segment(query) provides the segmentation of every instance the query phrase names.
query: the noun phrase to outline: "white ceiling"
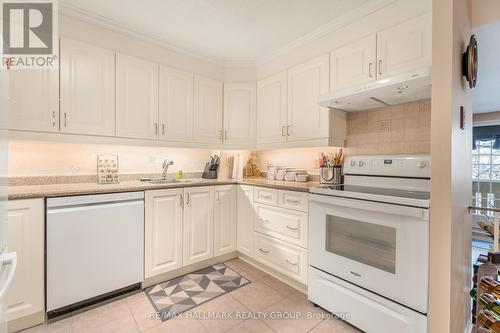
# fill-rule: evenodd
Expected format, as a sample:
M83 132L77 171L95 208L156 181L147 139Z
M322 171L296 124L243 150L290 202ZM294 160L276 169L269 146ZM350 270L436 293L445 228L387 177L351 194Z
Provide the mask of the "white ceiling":
M380 8L393 0L140 0L59 0L62 13L94 21L148 38L175 49L213 61L222 65L254 64L262 62L277 54L315 38L326 32L333 30Z
M475 33L478 44L478 78L476 87L473 91L473 108L475 113L479 113L500 111L500 20L479 29Z

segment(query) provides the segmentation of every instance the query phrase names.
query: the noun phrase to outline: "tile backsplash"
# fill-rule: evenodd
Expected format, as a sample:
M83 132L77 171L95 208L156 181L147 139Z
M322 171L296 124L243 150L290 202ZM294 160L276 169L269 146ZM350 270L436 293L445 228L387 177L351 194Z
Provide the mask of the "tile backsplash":
M430 153L431 100L430 99L365 111L351 112L347 113L347 148L348 154L420 154Z

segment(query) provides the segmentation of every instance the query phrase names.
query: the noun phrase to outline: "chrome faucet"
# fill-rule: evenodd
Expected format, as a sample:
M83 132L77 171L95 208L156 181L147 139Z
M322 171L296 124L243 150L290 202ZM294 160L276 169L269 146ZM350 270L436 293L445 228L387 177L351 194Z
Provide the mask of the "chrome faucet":
M167 174L169 166L174 164L175 163L171 160L164 160L162 168L163 168L162 175L162 179L166 179Z

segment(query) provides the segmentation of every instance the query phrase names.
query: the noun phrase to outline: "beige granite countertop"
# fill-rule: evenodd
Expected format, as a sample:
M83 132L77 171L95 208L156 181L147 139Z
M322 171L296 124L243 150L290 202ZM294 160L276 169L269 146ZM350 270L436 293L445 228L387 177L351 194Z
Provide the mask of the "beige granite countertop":
M198 178L188 179L184 182L165 184L152 184L138 180L130 181L123 181L117 184L107 184L103 185L95 183L77 183L24 185L8 186L8 200L35 198L54 197L78 195L82 195L123 192L190 187L199 186L237 184L242 184L251 185L296 191L307 192L313 187L319 186L319 182L302 182L272 181L262 178L247 178L238 181L230 179L216 179L212 180Z

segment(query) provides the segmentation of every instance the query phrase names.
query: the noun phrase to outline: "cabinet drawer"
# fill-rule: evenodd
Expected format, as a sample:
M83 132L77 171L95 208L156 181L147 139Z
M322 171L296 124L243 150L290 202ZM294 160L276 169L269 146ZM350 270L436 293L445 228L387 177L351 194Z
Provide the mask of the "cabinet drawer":
M254 192L254 202L272 205L277 206L278 204L278 190L276 189L267 188L259 187L255 187Z
M308 213L308 194L299 192L291 191L279 190L279 206L284 208L297 210Z
M303 212L293 211L286 209L260 204L255 204L254 207L256 214L254 226L254 230L267 235L275 237L281 240L289 242L293 244L307 248L307 230L308 214Z
M260 262L279 272L292 278L304 284L307 284L307 250L301 248L269 237L255 232L254 235L254 258Z

